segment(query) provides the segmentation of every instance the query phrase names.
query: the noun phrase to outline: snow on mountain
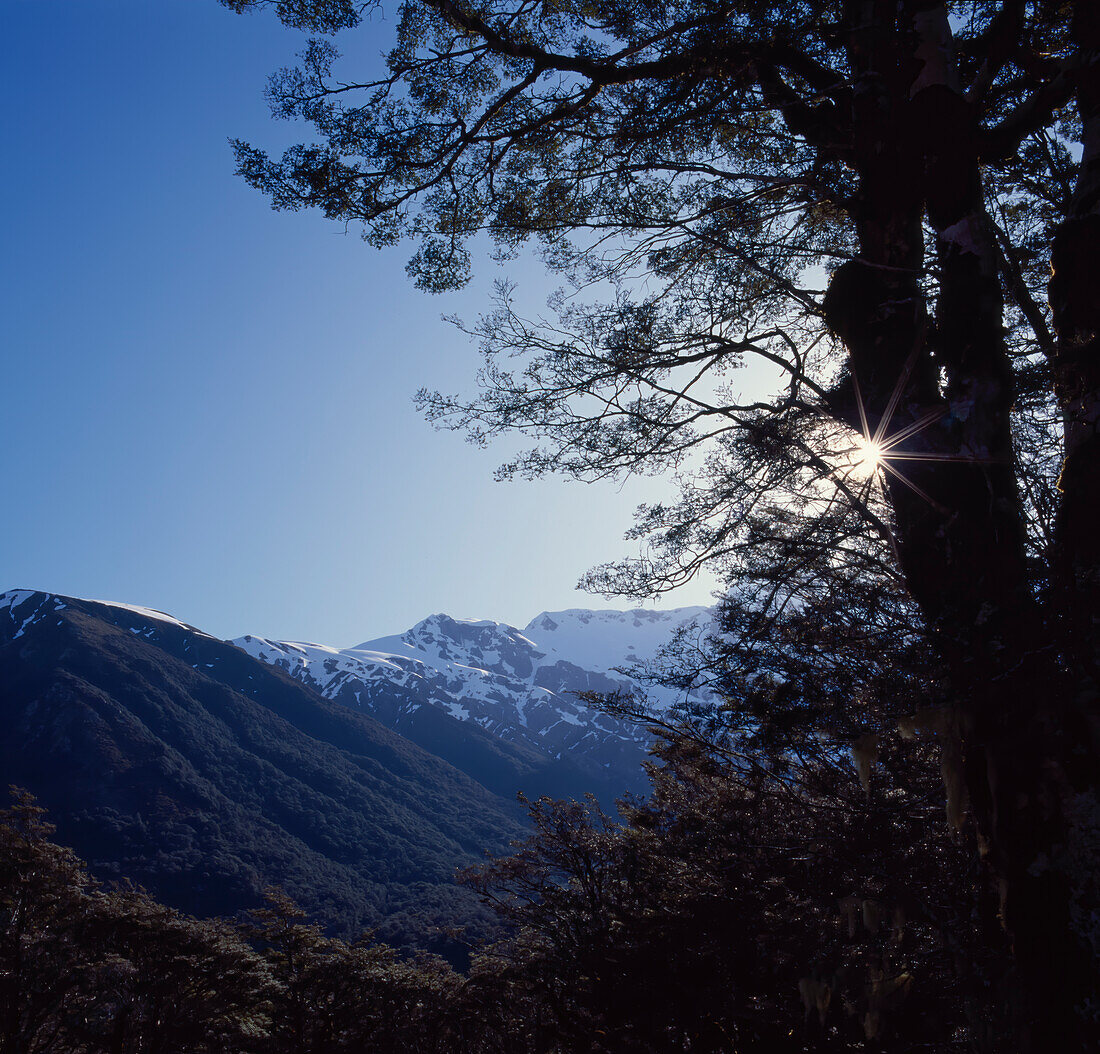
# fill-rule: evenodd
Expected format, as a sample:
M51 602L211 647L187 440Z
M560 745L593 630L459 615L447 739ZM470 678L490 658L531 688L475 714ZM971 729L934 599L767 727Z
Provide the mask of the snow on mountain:
M634 692L638 684L617 669L654 658L677 629L698 624L704 632L712 617L709 608L694 607L659 611L595 611L580 609L541 613L523 630L492 620L456 619L441 613L430 616L403 634L376 639L342 650L311 643L274 641L247 635L232 642L256 658L279 667L328 698L363 709L399 730L423 705L436 708L459 720L470 721L505 740L527 744L554 759L566 758L597 768L636 772L650 739L643 726L611 718L578 700L576 692ZM677 697L671 690L647 692L651 704L668 705Z
M0 619L7 619L18 628L10 635L13 640L22 637L27 629L56 611L63 610L66 606L58 597L29 590L15 589L0 594Z
M643 724L613 718L581 702L577 693L635 693L639 685L623 670L654 658L678 628L696 626L699 634L710 627L711 611L703 607L666 610L601 611L578 609L541 613L522 630L501 622L432 615L402 634L367 641L353 648L339 649L315 643L280 641L248 636L230 642L258 660L281 669L325 698L367 713L394 729L437 751L448 736L459 755L474 742L446 730L446 721L469 722L488 734L541 757L549 764L568 764L605 786L642 787L640 764L651 739ZM24 589L0 594L0 623L16 640L32 625L62 610L67 604L96 604L97 614L153 643L182 629L187 633L182 646L185 652L208 635L163 612L130 604L72 599ZM674 690L646 689L648 704L664 708L679 698Z
M700 605L663 611L640 609L617 611L577 609L541 613L525 627L522 634L539 642L539 647L550 656L555 656L587 669L606 672L654 659L676 630L697 625L704 634L710 629L713 616L712 609Z
M55 595L26 589L13 589L0 594L0 619L6 614L15 621L17 614L24 619L24 627L12 636L19 637L23 628L27 628L51 612L66 609L65 598ZM110 601L96 600L89 598L71 598L139 616L141 619L164 623L205 636L209 635L163 612L150 608ZM35 600L32 611L28 608L27 601ZM24 616L24 609L30 612Z
M87 602L132 613L147 619L165 623L193 632L199 633L205 637L210 635L163 612L150 608L111 601L96 600L89 598L85 598Z

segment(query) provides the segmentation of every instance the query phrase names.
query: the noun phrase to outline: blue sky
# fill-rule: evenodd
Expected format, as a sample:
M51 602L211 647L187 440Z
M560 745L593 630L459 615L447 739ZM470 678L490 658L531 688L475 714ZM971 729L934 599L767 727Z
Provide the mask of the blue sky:
M451 391L469 390L479 360L474 346L439 318L444 312L475 316L498 269L485 261L473 286L459 295L432 298L415 290L403 271L408 249L378 252L315 214L278 214L233 174L229 136L279 149L297 133L271 120L262 95L267 74L292 60L302 41L268 16L240 17L207 0L0 0L3 252L0 258L0 361L3 408L3 512L0 516L0 588L25 587L159 607L223 637L250 633L346 645L403 629L432 611L524 623L542 609L609 604L575 591L576 578L591 565L635 550L621 539L635 505L660 493L650 480L592 487L558 480L498 485L491 472L508 451L477 451L453 434L435 432L415 413L410 396L421 383ZM665 604L708 603L710 586L702 582L666 599ZM392 22L376 25L377 52L386 48ZM526 289L546 280L531 270Z

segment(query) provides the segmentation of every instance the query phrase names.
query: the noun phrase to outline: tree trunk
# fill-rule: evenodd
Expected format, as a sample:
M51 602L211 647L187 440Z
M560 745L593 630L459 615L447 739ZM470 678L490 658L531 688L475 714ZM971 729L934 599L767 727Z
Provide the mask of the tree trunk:
M1056 234L1052 246L1052 275L1049 287L1050 304L1057 334L1057 353L1053 364L1064 425L1064 459L1059 485L1062 496L1056 531L1058 555L1057 586L1074 665L1082 670L1091 711L1095 715L1097 688L1100 683L1100 538L1096 515L1100 502L1100 254L1100 11L1093 3L1077 3L1073 27L1081 61L1076 74L1076 101L1082 128L1082 164L1069 215Z
M1012 441L1013 373L1005 344L998 256L984 210L977 115L958 85L946 6L939 0L910 0L898 8L869 0L848 7L855 92L856 161L860 177L858 224L862 261L838 269L825 302L828 322L847 344L852 372L886 438L939 414L899 446L911 459L896 461L887 488L895 516L899 558L911 592L931 626L948 663L971 806L1014 955L1015 973L1001 993L995 1048L1023 1052L1078 1050L1086 1028L1076 1008L1088 996L1090 962L1075 930L1074 884L1054 861L1064 856L1069 832L1066 769L1072 745L1065 728L1067 681L1027 574L1024 506L1017 490ZM1080 299L1068 296L1074 350L1061 374L1067 397L1067 459L1063 486L1077 489L1067 499L1062 528L1078 636L1094 634L1100 533L1083 510L1098 507L1100 464L1096 451L1100 380L1095 300L1083 294L1093 315L1083 342ZM938 293L934 323L929 322L919 275L922 262L920 224L925 212L936 235ZM1088 251L1088 280L1070 283L1073 290L1100 291L1100 239L1091 227L1090 239L1076 236L1072 260ZM1100 206L1100 143L1085 159L1094 189L1078 195L1093 211ZM1100 90L1088 96L1090 126L1100 139ZM1094 787L1096 751L1087 750L1088 785Z

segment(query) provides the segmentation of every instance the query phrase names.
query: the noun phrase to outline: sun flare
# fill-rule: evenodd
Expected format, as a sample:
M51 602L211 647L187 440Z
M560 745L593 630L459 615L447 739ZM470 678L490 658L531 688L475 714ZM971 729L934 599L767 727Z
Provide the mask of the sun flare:
M882 466L885 455L885 451L881 444L870 438L860 438L857 442L854 454L854 470L865 478L872 475Z

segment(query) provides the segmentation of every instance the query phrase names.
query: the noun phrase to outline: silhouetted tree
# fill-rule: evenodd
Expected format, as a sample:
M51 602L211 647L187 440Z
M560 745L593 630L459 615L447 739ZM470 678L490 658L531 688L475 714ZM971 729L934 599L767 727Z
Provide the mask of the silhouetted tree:
M265 1049L274 983L262 960L226 924L192 919L153 902L143 891L128 887L105 890L92 880L72 852L49 841L54 830L28 792L19 790L12 807L0 813L0 923L3 927L0 966L0 1042L6 1054L83 1054L165 1054L188 1051L197 1054L227 1054Z
M83 944L82 934L95 899L95 888L72 852L47 841L55 828L44 820L44 811L25 790L12 788L14 805L0 812L0 1050L5 1054L43 1054L68 1050L68 1020L79 1015L93 983L94 963Z
M561 296L549 321L523 319L505 286L497 310L475 327L487 350L479 397L469 402L423 392L420 400L433 420L466 429L475 442L518 429L541 444L503 467L504 476L560 471L582 478L678 468L685 483L679 502L641 510L636 536L650 541L646 558L594 571L587 584L609 592L645 596L677 585L709 562L736 583L757 544L781 526L793 564L837 504L859 511L858 548L902 586L934 650L973 819L1017 967L1018 1021L999 1040L1009 1049L1042 1051L1078 1047L1096 1026L1095 836L1100 798L1100 555L1092 510L1100 506L1100 358L1095 298L1100 272L1100 16L1092 0L779 0L675 3L413 0L404 4L387 69L361 78L334 74L335 48L320 40L270 83L275 113L313 122L319 142L292 148L278 161L238 143L239 171L281 208L317 207L332 219L361 223L369 241L420 240L409 270L425 289L454 288L469 276L468 238L488 232L506 256L531 237L542 243L549 266L578 289L608 290L602 303ZM276 5L287 22L324 30L353 26L373 4L314 0ZM740 395L735 369L753 358L780 372L784 385L774 398ZM504 363L511 352L525 357L514 373Z
M94 1000L95 1011L82 1033L92 1049L131 1054L163 1054L178 1051L230 1054L266 1051L277 984L266 964L227 923L190 918L153 901L144 891L123 886L104 895L87 925L84 940L88 951L97 953L99 964Z
M519 852L467 877L516 928L512 937L475 960L468 987L496 1006L496 1029L527 1040L500 1049L622 1052L841 1049L866 1040L887 1050L951 1050L972 1014L966 1002L980 979L959 973L953 960L975 936L966 887L966 849L934 815L937 780L923 758L884 742L871 794L864 791L846 762L823 754L782 775L750 756L693 735L668 735L658 753L664 764L653 770L654 794L646 802L624 807L618 822L604 815L595 803L535 802L530 809L535 831Z
M257 911L246 931L261 949L280 987L272 999L272 1054L325 1054L336 1051L369 1051L417 1054L442 1049L457 976L440 960L428 956L415 961L400 960L391 948L371 942L369 935L351 944L325 936L282 891L269 890L266 908Z

